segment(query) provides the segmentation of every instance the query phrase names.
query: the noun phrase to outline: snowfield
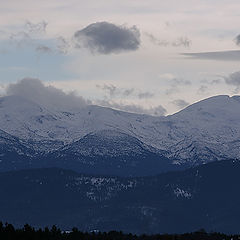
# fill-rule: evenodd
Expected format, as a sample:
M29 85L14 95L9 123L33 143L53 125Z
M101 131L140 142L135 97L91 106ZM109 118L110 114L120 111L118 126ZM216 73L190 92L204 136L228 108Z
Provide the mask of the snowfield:
M137 139L149 148L156 149L153 151L164 151L167 158L174 159L174 164L181 164L186 162L196 165L206 163L210 161L219 160L229 158L239 158L240 154L240 96L229 97L229 96L222 95L209 98L194 104L175 114L164 117L158 117L129 113L102 107L90 105L85 107L72 109L58 109L28 100L18 96L8 96L0 98L0 117L1 143L6 138L6 134L11 138L17 138L20 144L39 153L52 152L60 148L66 147L82 139L86 136L93 135L98 138L99 146L101 146L101 138L107 139L117 146L118 140L125 136L131 138ZM122 151L126 154L129 152L140 151L140 149L131 149L131 145L123 149L99 149L97 144L95 148L96 153L115 155ZM90 154L88 149L82 149L86 155Z

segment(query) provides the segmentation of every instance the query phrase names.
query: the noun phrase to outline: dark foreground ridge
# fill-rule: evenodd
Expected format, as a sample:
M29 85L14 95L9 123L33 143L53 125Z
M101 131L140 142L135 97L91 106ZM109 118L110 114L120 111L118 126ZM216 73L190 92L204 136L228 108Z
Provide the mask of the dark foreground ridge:
M239 225L240 213L240 194L239 190L240 174L240 162L231 160L215 162L180 172L167 173L152 177L126 178L103 176L84 175L72 171L60 169L39 169L0 173L0 219L4 222L10 222L17 227L22 227L26 222L37 228L42 227L56 225L62 229L71 229L74 225L81 230L89 232L95 229L104 232L108 232L112 230L141 234L176 233L192 232L198 229L205 229L209 232L223 232L229 234L240 233Z
M62 231L54 225L50 229L46 227L43 229L36 229L27 224L22 228L15 229L13 225L7 223L4 225L0 221L0 239L28 240L204 240L238 240L240 237L240 235L228 235L216 232L208 233L204 230L200 230L195 232L190 233L178 234L166 234L144 235L134 235L130 233L126 234L126 233L114 231L106 232L99 232L95 231L89 232L82 232L75 228L70 231Z

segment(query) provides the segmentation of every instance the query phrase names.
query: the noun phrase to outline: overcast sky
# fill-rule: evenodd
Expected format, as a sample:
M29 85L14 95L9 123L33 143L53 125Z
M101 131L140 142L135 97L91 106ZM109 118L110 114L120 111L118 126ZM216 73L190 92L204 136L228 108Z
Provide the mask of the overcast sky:
M171 114L194 102L213 95L224 94L232 95L240 93L240 0L170 0L166 1L152 0L123 0L119 1L111 0L90 0L86 1L76 0L43 0L39 1L31 0L0 0L0 94L6 94L7 86L11 83L15 83L25 78L29 79L33 78L41 81L46 86L50 85L68 93L73 91L83 99L92 103L135 112L149 113L155 115Z

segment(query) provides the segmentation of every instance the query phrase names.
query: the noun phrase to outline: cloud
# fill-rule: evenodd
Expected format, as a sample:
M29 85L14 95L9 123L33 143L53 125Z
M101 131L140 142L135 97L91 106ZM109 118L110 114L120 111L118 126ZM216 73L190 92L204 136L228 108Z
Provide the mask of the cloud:
M166 47L170 46L175 47L182 47L189 48L191 46L192 42L191 40L186 37L180 37L176 39L171 41L169 40L159 39L152 34L148 33L145 33L145 34L152 43L156 45Z
M169 80L171 84L170 83L170 88L165 91L166 96L167 95L171 95L176 93L180 91L180 87L184 86L188 86L192 84L190 81L183 79L173 78L175 79L171 79Z
M138 94L138 98L141 99L146 99L154 97L154 94L150 92L142 92Z
M44 21L37 23L33 23L29 21L26 21L25 25L23 26L21 31L17 31L9 35L10 40L14 41L21 44L24 43L28 43L33 41L34 35L36 38L36 35L41 35L46 33L46 28L48 24L48 23Z
M78 111L79 109L93 104L113 108L118 109L124 111L142 114L147 114L157 116L161 116L167 113L165 108L160 105L156 107L144 108L142 106L133 104L127 104L117 103L113 101L103 100L97 100L93 102L85 99L81 96L77 96L74 92L66 93L61 90L54 87L45 85L41 80L34 78L24 78L16 83L10 84L6 87L4 86L6 94L4 95L13 96L17 96L28 100L36 103L47 108L53 109L57 109L63 111L68 111L72 110ZM1 84L0 86L0 94L1 92Z
M123 90L122 94L125 98L126 97L133 95L133 94L135 90L134 88L129 88L124 90Z
M208 89L208 86L204 85L201 85L199 89L197 90L197 94L201 94L199 95L207 93Z
M181 85L186 86L187 85L191 85L191 81L183 79L177 78L175 78L171 80L173 85L177 86L176 85L178 86Z
M215 84L219 84L223 81L220 79L216 79L212 80L209 82L211 85Z
M182 99L177 99L171 102L171 103L175 105L180 109L184 108L189 105L189 103Z
M25 78L15 83L9 84L6 90L6 95L11 95L18 96L36 103L46 106L46 107L57 108L62 110L67 109L78 109L85 106L90 103L72 92L68 94L63 92L63 91L52 86L45 86L39 79L29 78Z
M236 45L240 46L240 34L237 36L236 37L234 40L236 44Z
M162 116L166 114L167 112L167 111L163 106L159 105L156 107L147 108L143 108L142 106L134 104L126 104L113 102L113 101L100 100L96 102L96 103L101 106L108 107L120 110L134 113L151 115L156 116Z
M25 26L26 29L29 33L34 34L42 34L46 32L46 30L48 23L44 21L42 21L38 23L33 23L29 21L26 21Z
M119 94L119 91L116 86L115 86L111 84L108 85L106 84L102 85L96 85L96 87L102 90L107 92L108 93L110 97L112 97Z
M11 42L15 44L19 47L20 47L26 44L29 45L29 44L32 45L33 41L31 37L27 32L21 31L19 32L18 32L10 34L9 38Z
M228 61L240 61L240 50L232 50L230 51L226 51L210 52L192 53L182 53L180 54L186 57L190 57L192 59L196 59L211 60Z
M74 33L75 48L81 48L83 47L89 49L93 53L105 54L118 53L126 51L136 51L140 46L140 33L139 29L135 26L129 28L125 26L121 25L121 26L106 22L98 22L91 24L84 28Z
M112 84L108 84L100 85L97 84L96 86L97 88L102 90L106 92L110 98L113 98L119 96L124 97L128 97L130 96L135 97L139 99L146 99L154 97L154 94L148 91L142 92L136 89L132 88L122 88L116 87L116 86Z
M107 92L108 96L111 98L119 96L123 96L126 97L132 95L134 93L134 89L132 88L127 88L127 89L116 87L115 85L111 84L106 84L102 85L96 85L97 88L102 90L106 92Z
M231 85L236 87L234 91L235 93L239 91L240 89L240 71L236 72L235 72L231 74L227 77L224 77L225 82L226 84Z
M188 48L191 46L192 42L191 40L186 37L179 37L179 38L172 42L172 46L178 47L182 46Z
M44 45L40 45L36 47L36 51L38 52L45 53L52 53L53 50L49 47Z
M12 41L10 42L18 47L30 47L36 50L37 53L50 54L67 54L69 50L72 46L72 44L71 40L68 40L61 36L54 38L48 39L44 37L48 23L46 21L42 21L37 23L33 23L29 21L27 21L24 26L23 26L17 31L10 33L7 34L7 38Z
M63 37L61 36L60 36L56 39L57 41L57 50L58 52L63 54L67 54L69 50L71 47L71 42Z

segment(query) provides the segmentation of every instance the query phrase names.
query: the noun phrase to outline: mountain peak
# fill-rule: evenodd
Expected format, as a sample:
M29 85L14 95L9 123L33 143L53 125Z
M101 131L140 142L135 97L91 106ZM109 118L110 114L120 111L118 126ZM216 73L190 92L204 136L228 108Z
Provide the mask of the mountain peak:
M173 116L179 118L186 118L191 119L206 120L206 119L210 121L214 119L215 118L220 118L217 120L226 119L232 119L230 120L239 119L240 121L240 96L236 95L231 97L227 95L218 95L200 101L193 104L189 106L177 113L171 116Z

